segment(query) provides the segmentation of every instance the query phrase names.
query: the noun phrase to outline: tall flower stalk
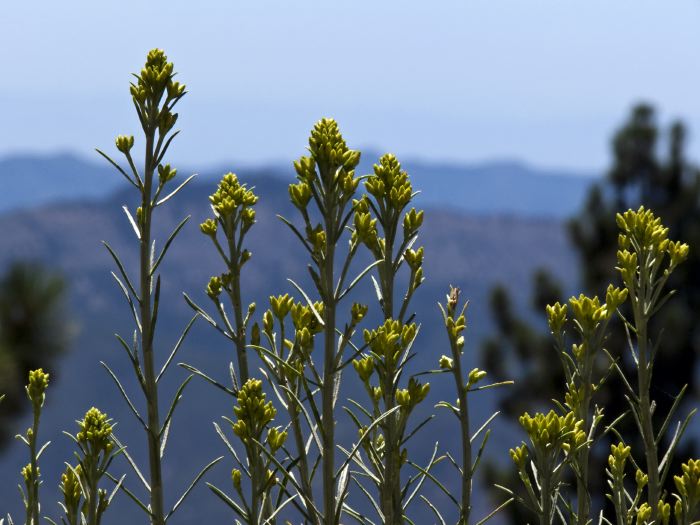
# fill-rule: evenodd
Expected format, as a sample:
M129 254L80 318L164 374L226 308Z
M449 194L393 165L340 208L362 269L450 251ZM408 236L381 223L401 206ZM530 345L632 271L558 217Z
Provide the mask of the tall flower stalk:
M468 302L464 302L460 309L460 292L458 288L450 287L445 306L439 304L450 347L450 355L442 355L439 361L440 371L451 374L454 380L457 396L456 406L446 401L442 401L436 406L445 408L458 419L460 428L460 439L459 448L461 464L451 458L451 463L460 474L460 499L453 499L458 509L457 525L466 525L471 524L473 482L474 476L491 433L489 425L499 413L493 413L473 434L471 428L469 398L471 393L486 389L513 384L512 380L483 385L478 385L488 375L485 371L475 368L466 373L466 364L464 360L465 330L467 325L466 314ZM482 525L514 500L510 497L477 523ZM478 451L474 454L473 443L483 432L483 437Z
M383 326L373 331L365 331L365 341L371 350L368 355L353 362L373 404L373 419L400 406L400 410L385 418L366 442L370 463L377 472L380 510L385 524L395 525L404 523L404 501L409 496L402 485L401 470L406 461L405 445L408 419L412 411L426 397L429 387L411 378L408 389L400 389L399 384L409 352L417 334L417 325L406 321L410 301L415 291L423 282L423 248L412 249L423 221L423 212L413 208L405 212L414 195L408 175L394 155L385 154L374 167L374 173L368 176L364 184L368 194L354 203L355 214L354 219L355 235L369 250L375 261L378 278L374 283L384 320ZM398 302L396 287L399 271L405 262L409 270L408 287ZM379 382L377 388L370 386L370 377L374 371ZM382 446L375 446L380 438Z
M214 217L206 220L200 226L201 232L210 238L226 267L226 271L211 278L206 288L206 293L214 304L221 322L218 322L185 293L185 298L189 305L217 330L234 344L237 369L231 372L233 390L229 389L197 369L189 365L182 366L233 395L249 378L249 365L247 352L249 323L255 311L255 303L250 303L245 311L242 300L241 274L243 266L249 261L252 255L244 246L245 237L255 222L256 213L254 207L258 199L253 190L241 183L235 174L229 172L221 179L216 191L209 198ZM228 298L232 311L232 318L227 314L221 298L223 293ZM223 245L219 238L225 240Z
M548 322L565 373L567 390L563 410L571 410L583 423L583 428L588 438L587 444L576 451L570 464L576 476L576 501L575 524L584 525L590 523L591 497L589 488L590 466L590 451L596 437L596 430L603 417L603 410L597 407L591 408L593 396L602 380L596 373L600 366L600 361L607 336L607 328L610 320L622 303L626 300L628 293L627 289L619 289L610 285L606 292L606 302L602 304L597 295L591 298L582 294L577 297L571 297L568 304L573 314L572 320L579 342L572 344L570 353L566 350L564 326L567 322L567 306L557 303L546 307Z
M100 525L103 515L121 485L122 478L109 496L106 489L100 487L100 481L104 477L115 456L123 451L114 449L111 420L96 408L91 408L79 423L80 430L75 436L68 434L77 445L80 452L75 454L78 462L75 468L68 463L61 480L60 488L65 500L61 505L65 516L64 523L71 525Z
M660 506L663 486L678 442L695 411L691 412L680 425L666 452L660 461L659 446L684 393L685 387L680 391L660 428L656 429L653 420L655 404L651 398L651 384L654 362L662 341L652 341L649 329L650 320L674 293L665 289L668 278L678 265L687 258L689 248L687 244L668 239L668 230L651 211L641 207L636 211L630 210L617 216L617 223L621 231L618 241L618 269L629 294L632 312L632 320L625 319L630 348L637 370L636 388L623 376L628 392L630 407L642 439L648 479L647 494L648 522L659 523L661 519Z
M132 459L128 459L148 493L149 504L142 503L130 490L127 494L147 513L152 525L163 525L182 502L193 486L188 488L175 506L168 511L165 507L165 489L162 470L162 460L174 411L191 376L182 383L176 392L164 418L161 413L159 382L174 358L192 324L188 324L180 338L159 369L156 364L155 335L160 303L161 281L158 269L174 239L190 218L182 220L165 242L158 255L152 234L154 211L175 196L194 176L189 177L167 194L165 190L178 172L164 161L172 141L179 132L173 130L178 118L173 109L185 94L185 86L174 80L174 68L162 50L156 49L149 52L144 66L131 85L132 100L142 129L145 143L143 166L138 168L131 152L134 145L134 137L121 135L116 138L116 146L127 162L128 168L124 169L107 155L98 150L137 191L140 203L133 215L125 205L124 210L138 240L139 252L138 282L134 285L121 261L113 249L105 243L119 270L119 275L112 273L129 304L136 326L132 345L117 336L131 363L146 402L146 414L143 418L132 402L115 374L103 363L145 433L147 445L150 478L147 483ZM195 482L214 464L214 460L195 478Z
M27 430L25 435L16 435L28 448L30 461L21 471L24 482L24 490L20 485L20 491L23 497L26 514L25 525L39 525L41 505L39 495L40 479L39 460L48 443L38 448L38 437L41 414L45 399L45 393L49 383L49 374L40 369L29 371L28 382L25 389L32 406L32 426Z

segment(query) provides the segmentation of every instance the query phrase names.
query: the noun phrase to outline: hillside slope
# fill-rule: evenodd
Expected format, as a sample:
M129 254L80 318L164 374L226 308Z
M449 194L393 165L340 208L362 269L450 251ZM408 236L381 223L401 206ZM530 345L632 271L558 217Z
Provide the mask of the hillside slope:
M70 441L60 434L63 429L74 431L74 422L92 405L98 406L119 422L118 431L134 456L142 460L146 456L138 428L98 361L107 361L124 380L125 387L138 400L138 393L126 360L113 337L115 330L127 337L131 329L128 308L109 274L113 264L99 241L108 240L132 271L137 260L133 233L121 211L122 203L134 208L133 194L119 193L102 200L57 204L0 215L0 270L16 258L38 260L61 269L69 279L71 314L78 327L72 350L61 363L48 394L42 438L53 441L43 460L45 512L53 517L57 512L57 483L63 460L71 457ZM505 282L523 305L528 292L531 273L537 266L547 266L569 283L575 278L575 262L560 222L552 220L470 215L428 208L421 243L426 247L426 283L418 292L412 305L422 326L413 370L433 368L446 349L436 301L442 301L450 284L460 286L470 301L467 351L470 366L478 366L478 340L489 329L487 292L495 282ZM202 292L210 276L223 270L213 249L196 225L208 214L207 196L214 190L213 181L194 184L157 213L156 238L161 241L182 215L194 216L172 248L167 263L163 265L163 308L157 345L161 360L191 315L180 294L185 290L204 305L210 304ZM277 178L260 176L252 181L261 197L258 207L258 223L249 235L253 259L245 269L245 301L256 300L260 316L271 294L293 292L285 277L307 283L305 264L295 238L275 216L276 212L297 219L287 199L286 184ZM211 422L231 413L231 401L198 380L188 390L175 419L166 457L165 479L172 489L167 498L171 503L201 465L225 451L213 431ZM177 360L187 361L225 381L227 363L233 358L230 346L203 323L197 324ZM17 474L26 461L24 448L15 444L0 457L0 510L18 511ZM202 486L170 523L177 525L197 521L209 523L228 521L229 515ZM434 436L453 432L452 421L442 415L415 445L421 454L432 448ZM449 380L435 379L426 410L442 397L453 398L452 386ZM493 454L502 456L518 438L504 433L490 445ZM358 287L355 299L371 304L371 313L377 311L370 280ZM209 478L228 488L231 464L227 462L214 469ZM475 407L475 421L485 418L494 405L488 390ZM139 515L133 505L123 499L119 503L119 522L131 522ZM163 383L169 393L185 375L182 369L173 368L170 380ZM352 373L346 374L347 394L363 399ZM347 444L356 436L341 414L340 434ZM106 515L105 523L116 523L116 514ZM131 472L126 481L131 488L137 485ZM27 420L17 422L17 431L26 427ZM371 315L365 327L377 319ZM116 469L129 470L120 462Z

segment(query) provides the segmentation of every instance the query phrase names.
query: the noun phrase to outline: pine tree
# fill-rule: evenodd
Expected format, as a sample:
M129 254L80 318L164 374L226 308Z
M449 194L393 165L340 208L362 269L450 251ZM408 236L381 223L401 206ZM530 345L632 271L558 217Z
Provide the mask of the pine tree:
M667 332L654 369L653 385L658 413L666 414L680 386L688 383L690 396L697 395L698 383L695 375L700 345L700 191L700 173L685 157L687 131L682 122L674 122L666 133L661 134L653 106L641 104L633 108L629 118L615 134L612 141L613 163L604 180L592 187L581 211L567 223L571 245L577 250L580 267L580 285L588 294L603 294L607 283L619 281L615 271L618 229L615 220L616 213L643 205L653 210L670 229L669 237L684 239L691 247L689 261L673 274L668 287L679 290L654 320L651 332L652 341L660 340L662 326ZM503 378L518 377L515 388L510 389L501 401L501 409L511 418L557 397L564 384L563 374L544 320L545 305L564 300L562 287L544 268L534 275L532 305L537 317L516 315L511 299L503 287L492 290L490 307L498 332L484 343L485 367ZM622 394L623 390L616 377L611 374L593 401L606 409L607 422L628 409ZM613 323L606 346L613 356L625 356L620 364L628 373L631 369L626 336L621 322ZM604 463L609 446L600 446L591 458L601 474L591 481L603 483ZM490 470L492 479L512 487L516 484L507 481L512 474L498 471L493 465ZM510 506L512 523L524 523L528 518L518 506ZM675 457L685 457L693 451L686 449ZM606 363L601 363L599 374L606 374ZM594 493L604 493L602 486L592 488Z

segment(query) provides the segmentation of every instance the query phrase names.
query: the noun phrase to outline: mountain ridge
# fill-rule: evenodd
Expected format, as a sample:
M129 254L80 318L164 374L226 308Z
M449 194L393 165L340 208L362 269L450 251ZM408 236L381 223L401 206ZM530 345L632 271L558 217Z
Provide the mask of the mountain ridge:
M590 186L596 181L595 177L571 172L548 169L539 169L518 161L508 159L466 164L409 159L402 164L411 176L415 188L421 191L424 204L442 208L449 207L459 211L480 214L511 214L529 217L567 218L581 206ZM103 198L122 187L123 179L104 159L87 160L72 153L38 155L24 153L0 158L0 212L14 210L53 202ZM200 180L209 181L218 179L225 172L234 171L244 179L269 176L291 181L295 175L291 164L243 165L236 169L236 163L232 162L229 169L223 162L201 170ZM366 150L357 173L369 173L379 156L374 150ZM180 173L188 173L189 169L182 169Z

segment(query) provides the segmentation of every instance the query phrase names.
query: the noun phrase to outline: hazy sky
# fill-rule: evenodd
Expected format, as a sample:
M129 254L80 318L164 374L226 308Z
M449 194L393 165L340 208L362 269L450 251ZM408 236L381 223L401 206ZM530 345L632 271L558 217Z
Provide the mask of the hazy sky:
M474 0L222 1L53 1L5 1L0 12L0 155L18 152L71 150L93 157L92 147L111 147L114 135L138 131L128 92L129 73L140 69L148 48L164 47L190 92L180 105L182 135L173 148L172 161L202 167L225 161L252 162L287 161L303 153L308 130L320 116L335 116L351 147L373 147L412 157L470 162L505 157L544 166L591 170L607 165L609 136L636 100L648 100L660 107L662 123L681 116L700 137L700 0ZM692 156L700 160L700 138L691 142Z

